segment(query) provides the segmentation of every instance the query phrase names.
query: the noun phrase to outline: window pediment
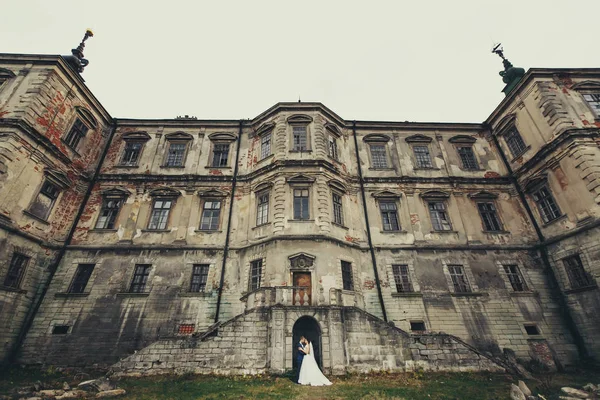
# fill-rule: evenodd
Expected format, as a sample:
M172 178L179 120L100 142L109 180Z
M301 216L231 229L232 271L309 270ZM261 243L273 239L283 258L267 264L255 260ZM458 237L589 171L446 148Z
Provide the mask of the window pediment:
M128 190L123 188L117 187L113 188L104 190L101 192L103 197L116 198L125 198L130 196L131 194L132 193Z
M329 181L328 184L330 187L343 193L346 193L347 191L346 186L341 182L337 180L333 179Z
M256 131L256 135L260 136L264 134L266 134L272 131L276 125L274 122L269 122L260 126Z
M237 136L231 133L227 132L217 132L209 135L208 137L211 141L216 142L214 141L227 142L231 142L236 140Z
M1 68L0 69L0 78L8 79L13 78L17 75L9 69Z
M157 188L150 191L149 195L153 197L177 197L181 195L180 191L171 188L165 187L160 187L162 188Z
M273 187L273 183L271 182L263 182L257 185L252 189L254 192L258 192L271 189Z
M447 140L451 143L460 144L472 144L476 142L476 140L474 137L465 135L457 135Z
M188 141L193 140L193 136L189 134L184 132L173 132L175 133L170 133L165 135L166 140L169 141L178 141L176 140L183 141Z
M397 199L401 197L401 194L392 192L390 191L379 191L381 192L376 192L372 194L372 198L373 197L377 199Z
M326 123L324 126L327 132L333 135L338 138L340 137L342 133L341 132L339 128L335 124L331 123Z
M575 84L571 87L571 89L583 92L590 91L596 92L600 92L600 82L598 81L593 81L588 80L580 82L579 82Z
M84 123L94 129L97 127L97 123L91 112L86 109L82 107L75 107L77 113Z
M303 175L297 175L288 179L285 181L289 184L311 184L315 182L315 178Z
M313 120L313 118L308 115L302 114L296 114L287 118L287 123L290 124L300 124L305 125L310 124Z
M481 191L471 194L469 194L468 197L475 200L479 200L479 199L483 200L487 199L488 200L496 199L499 198L497 194L485 191Z
M496 135L502 135L511 128L516 127L516 114L511 114L507 115L503 118L502 118L496 127L495 132L496 130Z
M315 256L305 253L296 253L296 254L289 256L290 266L291 269L312 269L314 265Z
M437 191L431 190L433 191L428 191L420 194L421 198L426 199L436 200L440 199L441 200L450 198L450 194L446 192L441 191Z
M125 133L122 137L123 140L130 141L147 141L151 139L150 135L146 132L145 131L141 131L139 132L135 132Z
M423 135L417 134L419 135L413 135L406 138L404 140L408 143L431 143L433 139L430 137Z
M45 177L61 188L65 189L73 185L72 183L65 173L57 170L46 168L44 171Z
M381 134L368 134L370 135L366 135L363 139L363 141L369 143L373 142L378 143L386 143L390 141L391 140L389 136Z
M540 187L547 184L548 182L548 176L545 174L541 175L539 175L535 177L532 177L526 180L523 185L525 192L529 193L534 191Z
M198 195L203 198L222 198L227 197L227 193L225 192L220 191L218 190L213 189L202 192L201 191Z

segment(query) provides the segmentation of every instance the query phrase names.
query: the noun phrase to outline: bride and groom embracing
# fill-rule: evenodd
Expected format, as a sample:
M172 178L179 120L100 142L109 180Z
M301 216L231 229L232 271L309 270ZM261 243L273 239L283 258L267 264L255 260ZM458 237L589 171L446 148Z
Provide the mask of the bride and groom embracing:
M323 374L319 368L315 358L312 344L302 335L297 346L297 369L298 367L297 380L298 384L316 386L330 385L332 384Z

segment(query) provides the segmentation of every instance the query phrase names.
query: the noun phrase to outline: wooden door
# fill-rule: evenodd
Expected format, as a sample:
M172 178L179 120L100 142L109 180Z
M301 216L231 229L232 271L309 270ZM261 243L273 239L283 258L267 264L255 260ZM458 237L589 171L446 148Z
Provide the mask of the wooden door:
M293 305L311 305L311 274L308 272L293 272L293 286L297 287L294 290Z

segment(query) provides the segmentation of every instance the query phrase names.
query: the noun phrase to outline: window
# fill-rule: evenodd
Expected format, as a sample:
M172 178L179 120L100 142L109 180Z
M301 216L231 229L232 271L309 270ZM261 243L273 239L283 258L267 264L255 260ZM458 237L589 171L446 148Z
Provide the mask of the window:
M428 204L433 230L438 231L451 231L452 227L446 210L446 206L445 202L437 201L433 202L429 202Z
M140 142L136 142L126 141L125 148L123 154L121 158L120 165L125 166L137 166L143 145L144 144Z
M520 134L516 128L511 128L505 135L505 140L508 147L513 157L517 157L526 151L527 147L524 142Z
M187 142L170 142L169 145L167 156L165 163L165 167L183 167L184 165L187 146Z
M448 270L451 278L455 293L467 293L471 292L471 288L465 275L464 270L462 265L448 265Z
M333 211L333 222L339 225L343 225L344 222L343 217L342 201L342 197L340 194L336 193L332 193Z
M461 160L463 169L468 170L478 170L479 166L471 146L464 146L456 148Z
M526 284L522 276L518 266L513 264L503 265L504 270L509 280L514 291L518 292L527 291L528 289Z
M293 126L293 151L303 151L307 150L307 126Z
M70 326L68 325L54 325L52 331L52 335L65 335L69 333Z
M260 288L261 284L262 268L262 260L256 260L251 262L250 285L250 291L256 290L256 289Z
M379 204L380 212L382 217L383 231L400 231L400 226L398 220L397 206L395 201L380 201Z
M525 330L528 336L529 335L539 335L540 333L538 327L535 325L524 325Z
M113 229L115 225L116 219L123 202L122 198L117 199L115 198L104 198L100 212L100 214L95 227L97 229Z
M192 271L191 282L189 291L197 293L198 292L204 292L206 288L207 281L209 269L209 264L194 264Z
M586 101L590 107L594 112L596 116L600 116L600 93L594 93L596 94L589 93L591 94L583 94L583 96Z
M337 140L334 136L330 135L329 134L328 141L328 155L333 158L333 159L338 160L338 153Z
M271 133L268 133L261 136L261 160L271 155Z
M262 192L257 195L257 215L256 224L257 226L265 224L268 222L269 206L269 192Z
M206 231L217 230L219 227L220 220L221 200L206 200L204 203L202 215L201 219L200 230L208 230Z
M230 145L227 143L215 143L213 147L213 157L211 167L225 167L228 165L228 161L229 149Z
M572 289L575 289L589 286L593 284L593 282L585 270L581 259L579 255L575 253L575 255L570 256L563 259L563 263Z
M557 205L548 187L544 185L532 193L532 196L537 205L539 211L544 222L547 223L554 220L558 218L562 215L560 210Z
M387 160L386 149L386 144L371 144L370 149L372 165L373 168L379 169L388 168Z
M79 264L72 282L68 290L68 293L84 293L85 288L90 278L96 264Z
M178 327L178 334L185 335L190 335L194 333L195 331L195 324L180 324Z
M416 164L417 168L433 168L428 146L420 145L413 146L413 151L415 156Z
M306 187L302 189L294 189L293 191L294 197L293 201L294 215L294 219L299 220L309 220L309 191Z
M502 231L502 226L498 217L496 209L494 203L490 202L478 202L477 205L479 212L481 218L484 226L484 231Z
M392 268L396 289L398 293L413 292L413 288L410 277L409 273L409 269L408 265L392 265Z
M149 223L148 228L150 230L164 230L167 228L168 218L174 201L171 199L161 199L159 198L154 200Z
M39 192L34 201L30 206L28 210L30 213L46 221L58 197L60 192L60 188L52 182L45 180L40 191Z
M83 137L86 135L89 129L78 117L76 119L71 128L67 134L64 140L67 145L76 151L78 145Z
M139 264L135 266L134 275L131 284L129 292L134 293L145 293L146 285L148 278L150 273L151 265L145 265Z
M343 290L353 291L354 289L353 277L352 270L352 264L349 262L345 261L341 261L342 280L343 286Z
M410 327L411 331L419 332L423 332L426 330L425 323L422 321L410 321Z
M14 288L19 288L22 279L24 275L25 270L29 262L30 258L22 254L18 253L14 253L10 262L7 274L4 281L4 286Z

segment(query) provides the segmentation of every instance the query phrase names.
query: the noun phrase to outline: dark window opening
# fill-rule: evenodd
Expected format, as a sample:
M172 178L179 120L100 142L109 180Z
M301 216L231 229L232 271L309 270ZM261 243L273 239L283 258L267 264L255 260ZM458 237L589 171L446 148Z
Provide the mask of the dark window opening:
M371 144L370 147L371 159L373 168L380 169L387 168L388 163L387 165L386 145L382 144Z
M522 138L520 134L516 128L512 128L512 129L508 131L505 135L505 140L513 157L516 157L524 153L528 149Z
M398 216L396 202L392 201L380 201L379 204L380 212L382 217L383 231L400 231L400 226L398 220Z
M329 147L328 145L329 156L336 160L338 160L338 154L337 141L335 137L329 136Z
M19 288L22 279L24 275L25 270L29 262L30 258L22 254L14 253L11 260L8 270L7 274L4 281L4 286L14 288Z
M293 126L293 151L303 151L307 150L307 126Z
M540 333L537 326L535 325L524 325L527 335L539 335Z
M508 277L512 287L514 291L527 291L528 289L526 284L517 265L504 265L503 267Z
M170 167L180 167L184 165L186 149L187 147L187 143L181 143L173 142L169 144L166 162L165 161L165 166Z
M589 94L584 94L583 96L586 101L590 107L595 112L596 116L600 117L600 93L591 93Z
M354 289L353 277L352 270L352 264L349 262L345 261L341 261L342 279L343 286L343 290L353 291Z
M333 222L340 225L343 225L344 221L343 217L342 200L342 196L336 193L332 193L333 209Z
M558 218L562 215L560 210L554 199L552 194L547 186L542 186L536 191L532 193L532 196L537 205L539 211L542 217L543 221L547 223L554 220Z
M39 192L34 201L29 208L29 212L34 215L44 220L48 218L55 203L60 193L60 188L56 185L47 180L43 184Z
M421 332L426 331L425 323L422 321L410 321L410 330L416 332Z
M494 203L488 202L482 203L477 203L478 210L484 226L485 231L501 231L502 227Z
M264 192L257 195L257 216L256 225L258 226L264 224L268 222L269 202L269 192Z
M213 154L212 167L225 167L228 165L228 161L229 149L230 145L225 143L218 143L214 145L213 150Z
M262 260L256 260L251 262L251 266L250 287L250 291L256 290L256 289L260 288L261 284L262 268Z
M309 220L309 189L294 189L294 198L293 202L294 212L294 219L299 220Z
M593 284L593 282L591 278L585 270L581 259L579 255L575 253L575 255L570 256L563 259L563 263L572 289L574 289L589 286Z
M86 287L95 266L95 264L79 264L76 271L74 278L68 291L70 293L84 293L85 287Z
M271 154L271 133L270 133L263 135L261 138L261 160L267 157Z
M123 202L123 198L104 198L101 210L96 225L96 229L113 229L115 224L116 219Z
M68 334L70 326L68 325L55 325L52 330L52 334L55 335L63 335Z
M462 162L463 169L468 170L478 170L479 168L478 163L473 151L472 147L468 146L466 147L458 147L458 153Z
M429 202L428 204L432 225L433 230L438 231L451 231L452 227L446 210L446 206L444 202Z
M200 230L214 231L219 228L220 219L221 201L213 200L208 200L204 202L204 205L201 219Z
M129 292L134 293L145 293L146 286L149 274L150 274L151 265L136 265L133 278L131 284Z
M416 164L418 168L431 168L433 167L429 150L428 146L413 146L413 150L416 160Z
M167 224L170 211L173 204L173 199L157 199L154 201L148 228L150 230L164 230L167 228Z
M205 291L206 287L209 268L209 264L193 264L192 274L190 288L190 292L201 292Z
M413 292L413 288L410 277L408 265L392 265L393 274L397 292L399 293L408 292Z
M66 136L64 140L67 145L76 151L78 145L83 137L85 136L89 129L78 117Z
M448 268L454 288L455 293L471 293L471 288L468 281L464 271L463 266L459 265L448 265Z
M143 147L143 143L137 142L126 142L125 147L120 163L120 165L127 166L137 166L138 162L142 147Z

